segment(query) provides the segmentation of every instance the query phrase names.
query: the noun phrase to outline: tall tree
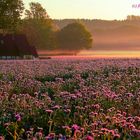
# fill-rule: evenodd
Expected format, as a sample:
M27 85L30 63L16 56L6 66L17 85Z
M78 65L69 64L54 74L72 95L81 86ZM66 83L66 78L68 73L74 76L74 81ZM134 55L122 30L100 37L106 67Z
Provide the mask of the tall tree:
M24 6L22 0L0 0L0 29L4 32L10 31L15 32L17 28L19 23L20 23L21 16L24 9Z
M31 19L42 20L50 18L49 17L46 11L42 6L40 3L36 2L31 2L30 5L30 10L26 10L25 13L27 19Z
M40 3L32 2L31 1L29 10L25 10L25 18L23 24L23 33L25 33L30 43L31 44L35 46L38 50L53 49L55 47L54 42L54 36L53 25L52 21L49 17L46 11L42 6Z

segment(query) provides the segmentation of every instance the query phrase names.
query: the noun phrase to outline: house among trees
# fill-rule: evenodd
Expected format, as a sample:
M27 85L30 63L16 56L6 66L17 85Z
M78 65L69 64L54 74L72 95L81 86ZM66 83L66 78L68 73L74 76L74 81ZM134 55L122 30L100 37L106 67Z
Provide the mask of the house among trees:
M6 34L7 35L0 34L0 59L33 59L38 57L37 51L36 51L35 47L29 45L29 44L25 35L21 35L20 33L20 35Z

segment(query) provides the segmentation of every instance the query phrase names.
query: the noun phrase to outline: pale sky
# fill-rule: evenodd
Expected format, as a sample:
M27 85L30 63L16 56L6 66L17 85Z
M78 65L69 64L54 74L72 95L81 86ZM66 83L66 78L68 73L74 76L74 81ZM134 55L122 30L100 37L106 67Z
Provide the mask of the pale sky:
M101 19L112 20L117 19L119 20L124 19L128 16L126 15L140 15L140 5L138 6L140 3L140 0L23 0L24 3L26 8L28 8L28 4L31 2L39 2L46 10L49 16L53 19L61 19L76 18L95 19ZM131 6L133 5L134 7Z

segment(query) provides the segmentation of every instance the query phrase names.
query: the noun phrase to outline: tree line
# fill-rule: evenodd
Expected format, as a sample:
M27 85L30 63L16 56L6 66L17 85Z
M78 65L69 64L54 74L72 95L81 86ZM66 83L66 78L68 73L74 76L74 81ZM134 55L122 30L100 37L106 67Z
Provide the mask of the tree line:
M49 16L46 10L40 3L36 2L31 2L29 5L29 9L25 9L24 5L22 0L1 0L0 3L0 33L5 34L9 33L12 34L25 34L30 44L34 46L39 50L53 50L57 49L62 50L69 50L67 51L76 50L76 53L77 52L82 49L88 49L92 47L92 36L88 30L87 30L83 24L78 21L76 21L65 26L64 28L60 29L57 27Z
M140 21L140 16L130 15L128 15L127 18L128 21Z

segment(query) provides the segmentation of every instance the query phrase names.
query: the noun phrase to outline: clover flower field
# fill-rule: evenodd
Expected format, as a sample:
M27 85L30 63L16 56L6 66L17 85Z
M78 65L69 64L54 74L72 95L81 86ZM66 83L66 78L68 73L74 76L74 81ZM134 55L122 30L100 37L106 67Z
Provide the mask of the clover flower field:
M0 60L0 140L139 140L140 138L140 59L94 59L90 58L86 59L57 59L44 60L8 60L6 61Z

